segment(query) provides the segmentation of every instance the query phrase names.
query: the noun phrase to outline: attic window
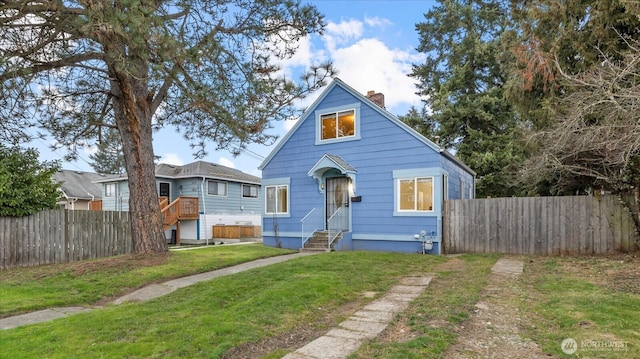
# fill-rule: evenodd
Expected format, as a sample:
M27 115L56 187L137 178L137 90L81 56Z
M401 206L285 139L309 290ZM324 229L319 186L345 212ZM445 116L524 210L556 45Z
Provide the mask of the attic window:
M359 139L360 132L359 125L359 104L352 104L333 108L320 110L316 111L316 131L317 135L316 140L317 144L354 140Z
M355 111L352 110L338 112L321 115L322 131L322 140L326 140L344 137L355 136Z

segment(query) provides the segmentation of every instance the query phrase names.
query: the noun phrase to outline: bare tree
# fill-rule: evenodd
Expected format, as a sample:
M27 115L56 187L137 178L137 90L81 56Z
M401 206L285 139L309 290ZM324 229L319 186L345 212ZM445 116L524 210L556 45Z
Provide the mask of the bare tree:
M322 86L326 77L332 75L331 64L319 64L309 69L295 82L277 65L294 54L301 38L324 28L323 18L314 7L292 0L173 0L169 1L157 0L5 0L0 5L0 140L17 143L30 135L24 128L35 127L48 131L62 145L74 151L91 144L103 127L117 129L122 143L129 184L131 227L135 253L148 253L166 250L155 184L152 139L153 129L173 125L193 144L197 155L203 155L206 143L212 143L217 148L242 148L250 142L268 143L274 139L263 133L271 121L288 118L295 112L291 102Z
M629 43L628 51L615 57L602 54L605 61L578 75L569 75L558 66L561 75L565 93L555 101L555 122L547 128L532 133L530 138L539 150L537 155L529 159L525 164L523 173L526 177L539 179L552 177L556 179L556 186L567 189L605 189L620 194L633 194L624 197L633 214L638 233L640 232L640 51L639 43Z

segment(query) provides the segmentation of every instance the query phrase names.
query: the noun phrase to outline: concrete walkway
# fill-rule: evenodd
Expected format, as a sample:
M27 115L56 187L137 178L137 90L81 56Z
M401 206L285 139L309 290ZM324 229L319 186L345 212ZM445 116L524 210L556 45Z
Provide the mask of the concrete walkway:
M410 302L422 294L432 279L431 277L406 277L401 280L400 284L392 287L390 291L354 314L335 328L301 348L283 357L282 359L338 359L345 358L359 348L364 342L377 336L385 329L396 314L406 309Z
M278 256L268 258L260 259L230 267L176 279L165 282L161 284L153 284L142 288L117 299L109 303L117 305L127 302L141 302L146 301L166 295L180 288L186 287L200 282L210 280L219 277L273 264L282 262L302 256L311 255L308 253L294 253L294 254ZM0 319L0 330L4 330L37 323L45 322L65 317L79 313L86 312L101 308L97 306L95 307L67 307L47 309L20 315Z

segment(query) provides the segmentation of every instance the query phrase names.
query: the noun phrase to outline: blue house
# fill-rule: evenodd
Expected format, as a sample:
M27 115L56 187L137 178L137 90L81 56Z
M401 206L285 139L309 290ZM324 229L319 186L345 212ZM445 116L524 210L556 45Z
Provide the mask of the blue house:
M190 244L200 243L213 238L213 226L234 225L238 224L260 226L263 199L260 178L226 166L202 161L198 161L185 165L158 164L155 169L156 185L165 222L165 231L167 238L171 238L173 230L179 230L181 243ZM102 185L102 208L106 211L128 211L129 197L128 181L126 176L114 176L95 181ZM171 206L181 208L177 215L170 215L175 212Z
M318 247L337 250L375 250L379 251L441 253L443 200L473 198L475 194L475 172L454 156L415 131L384 109L384 95L371 92L364 96L336 78L301 117L297 123L284 137L259 167L262 171L262 188L265 194L262 218L263 241L265 245L296 249Z

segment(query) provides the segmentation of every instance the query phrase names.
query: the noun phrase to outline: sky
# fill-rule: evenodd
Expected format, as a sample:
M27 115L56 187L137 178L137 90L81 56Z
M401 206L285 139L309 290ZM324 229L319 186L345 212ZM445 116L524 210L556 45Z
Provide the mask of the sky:
M285 71L293 72L302 66L322 60L331 60L338 71L338 77L357 91L364 94L371 90L384 93L386 109L395 115L404 115L413 106L422 107L421 98L416 95L415 79L409 77L413 64L421 64L426 56L417 52L419 37L415 29L417 23L424 21L424 15L436 1L418 0L309 0L325 17L327 25L324 35L314 35L303 40L296 55L290 60L282 64ZM227 166L260 177L259 166L275 146L251 145L236 158L229 151L215 151L215 143L206 147L208 154L202 160ZM154 134L154 154L161 157L159 162L177 165L184 165L200 159L195 158L188 142L184 140L170 127ZM66 162L62 159L66 152L62 149L52 152L46 140L34 142L28 146L39 148L41 160L61 160L63 169L94 172L89 163L90 151L80 152L78 161ZM281 138L294 126L295 119L282 122L273 122L269 132ZM309 106L321 94L321 89L295 105L303 109Z

